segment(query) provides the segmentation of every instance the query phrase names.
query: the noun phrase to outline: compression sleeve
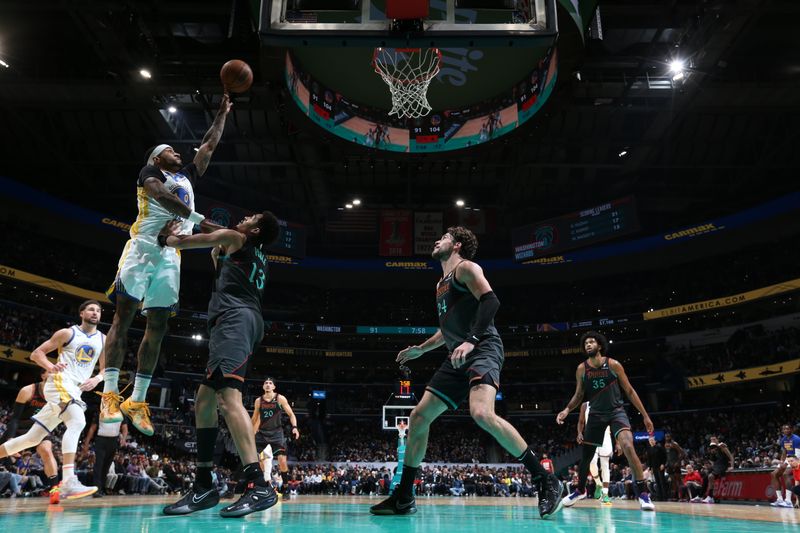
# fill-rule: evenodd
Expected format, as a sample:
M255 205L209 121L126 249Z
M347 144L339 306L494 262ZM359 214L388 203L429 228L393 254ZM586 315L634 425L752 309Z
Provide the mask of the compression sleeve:
M481 296L477 312L477 316L473 326L465 341L477 345L480 341L480 339L492 321L496 313L500 306L499 300L493 291L489 291Z

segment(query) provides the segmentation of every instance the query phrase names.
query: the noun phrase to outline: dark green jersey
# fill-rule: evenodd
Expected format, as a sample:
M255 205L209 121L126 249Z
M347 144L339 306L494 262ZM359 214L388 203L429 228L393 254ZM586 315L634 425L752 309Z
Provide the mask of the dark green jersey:
M208 309L208 320L213 323L219 315L231 309L240 308L250 308L255 310L260 314L262 310L262 300L268 273L268 267L266 255L257 247L247 242L241 249L230 255L220 255L217 262L216 273Z
M477 317L477 310L480 302L476 299L465 285L457 280L455 276L456 267L438 282L436 295L437 310L441 331L448 349L451 352L466 340ZM484 332L478 332L478 337L482 339L491 336L499 336L492 320Z
M611 414L618 410L622 410L624 405L621 391L619 387L617 375L612 371L608 363L609 359L606 356L602 365L598 368L592 367L588 362L588 360L584 362L584 371L583 384L585 399L589 401L590 409L590 414L603 415Z
M278 430L282 431L282 424L281 415L283 411L278 400L279 396L276 394L272 400L266 400L264 396L262 396L259 408L260 414L260 421L259 431L266 432L273 432Z

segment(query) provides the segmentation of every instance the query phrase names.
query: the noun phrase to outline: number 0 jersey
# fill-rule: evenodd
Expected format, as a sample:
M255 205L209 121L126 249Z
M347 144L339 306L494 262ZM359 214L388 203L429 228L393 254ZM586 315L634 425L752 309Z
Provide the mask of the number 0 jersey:
M144 186L144 181L151 177L159 179L169 191L176 195L184 204L192 210L196 207L192 182L197 178L197 170L194 164L190 163L174 174L153 165L147 165L141 169L137 184L137 199L138 215L130 230L130 239L139 238L154 242L164 225L171 220L180 220L182 223L179 235L191 235L194 224L174 215L146 193Z
M611 414L624 408L624 403L621 392L619 387L617 375L612 371L608 363L609 359L606 357L601 367L595 368L589 365L588 361L584 361L584 370L583 385L585 397L588 402L592 413L603 415Z
M268 273L267 257L260 248L246 241L243 247L231 255L220 255L217 262L216 274L212 290L212 295L208 309L208 319L211 324L223 313L228 310L238 308L251 308L261 314L262 310L262 300Z

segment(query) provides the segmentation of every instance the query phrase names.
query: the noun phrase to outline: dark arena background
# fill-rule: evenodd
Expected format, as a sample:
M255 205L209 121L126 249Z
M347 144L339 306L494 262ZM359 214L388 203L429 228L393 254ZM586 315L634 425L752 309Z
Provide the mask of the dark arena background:
M0 8L0 441L0 525L6 531L150 532L154 531L407 532L550 531L798 531L800 429L800 149L800 2L793 0L97 0L2 0ZM229 357L246 327L209 349L209 302L217 276L207 248L181 251L179 300L160 346L145 335L149 319L138 313L113 347L121 361L117 391L147 402L120 426L97 422L113 376L69 396L57 360L85 366L95 354L86 346L70 348L82 326L79 305L95 299L103 310L97 328L105 341L119 308L106 296L110 286L128 295L125 308L135 308L137 285L155 299L168 299L170 288L147 269L175 251L152 244L165 220L181 215L206 232L208 220L229 228L267 209L279 219L278 241L262 247L269 267L238 272L263 291L264 336L227 381L243 388L234 408L257 421L273 417L286 442L286 458L260 463L280 499L274 506L237 519L219 514L255 488L221 402L217 437L198 437L195 409L210 357ZM630 431L618 429L607 480L590 474L583 494L577 401L562 425L556 421L576 391L576 368L592 373L581 338L592 330L609 339L604 354L620 362L646 413L641 413L620 380ZM497 337L482 330L407 361L398 354L455 327L447 287L480 319L490 289L501 303L492 317L504 350L499 384L471 366ZM186 191L158 164L149 190L139 179L153 147L162 144L206 169ZM428 382L465 344L475 351L460 371L471 398L460 403ZM199 491L210 467L218 505L183 516L166 516L163 508ZM454 271L453 227L468 228L479 241L475 259L489 285L464 262ZM414 485L417 513L397 516L374 515L370 508ZM239 70L227 115L219 69L234 58L252 69L252 86ZM134 384L142 339L159 356L148 385ZM564 482L543 521L542 466ZM38 421L52 406L59 427L22 450L8 441L51 428ZM82 403L87 404L73 467L64 465L62 444L69 442ZM520 449L494 439L499 426L515 428L533 454L520 463ZM155 218L151 251L131 259L128 240L141 241ZM289 407L266 413L266 377ZM74 333L68 342L51 342L47 358L37 349L63 327ZM429 423L428 445L417 471L412 458ZM607 384L589 380L585 399L602 398ZM263 450L262 430L246 426L245 436ZM146 410L154 430L150 437L137 429ZM421 403L424 397L441 409L428 420ZM213 467L197 458L213 447ZM171 198L152 197L153 182ZM218 268L240 268L233 255ZM128 260L131 277L116 278ZM41 386L41 367L54 371ZM631 454L619 443L632 435ZM424 52L432 64L413 63Z

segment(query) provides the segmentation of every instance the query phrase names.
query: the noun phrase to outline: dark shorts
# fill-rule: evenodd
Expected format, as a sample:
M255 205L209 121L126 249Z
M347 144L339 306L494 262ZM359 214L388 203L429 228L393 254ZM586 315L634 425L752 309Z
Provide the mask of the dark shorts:
M263 337L264 329L263 317L256 310L248 308L237 308L226 311L217 317L213 324L209 323L209 357L206 373L206 378L203 383L217 390L238 382L240 391L245 378L250 358Z
M712 467L711 471L712 473L715 477L719 477L723 476L727 473L728 469L728 465L726 464L713 464Z
M615 441L620 432L626 430L630 430L630 423L625 411L621 409L610 414L596 413L591 409L584 430L584 442L589 445L602 446L606 427L610 427L612 437Z
M272 445L272 450L273 456L283 455L287 455L286 450L286 439L283 430L276 431L264 432L259 431L256 437L256 447L259 453L268 445Z
M481 341L468 356L464 365L457 369L452 366L449 356L443 363L430 380L426 389L443 401L450 409L456 409L468 397L471 387L483 383L488 384L499 390L500 382L500 372L502 368L504 359L503 344L499 337L490 337Z

